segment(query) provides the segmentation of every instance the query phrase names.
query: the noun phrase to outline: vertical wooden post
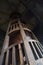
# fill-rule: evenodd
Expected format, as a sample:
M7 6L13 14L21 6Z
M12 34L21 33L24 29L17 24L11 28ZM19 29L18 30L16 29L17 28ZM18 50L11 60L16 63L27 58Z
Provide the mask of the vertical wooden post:
M21 46L22 45L18 44L19 49L20 61L20 65L24 65L23 62L23 58Z
M5 38L3 45L2 51L0 57L1 58L0 61L0 65L2 65L4 54L5 49L8 47L9 43L9 38L8 33L10 25L10 22L8 26L8 27Z
M16 65L16 56L15 51L15 47L13 47L12 50L12 65Z
M9 51L8 49L6 56L5 65L8 65L8 61L9 55Z
M29 64L32 65L36 65L36 64L32 51L29 44L27 38L26 40L26 35L24 31L20 22L21 21L18 21L20 29L20 32L22 36L25 48L28 58Z
M8 34L11 22L9 22L8 28L6 34L3 46L2 51L2 52L8 47L9 43L9 38ZM6 46L7 46L7 47L6 48Z

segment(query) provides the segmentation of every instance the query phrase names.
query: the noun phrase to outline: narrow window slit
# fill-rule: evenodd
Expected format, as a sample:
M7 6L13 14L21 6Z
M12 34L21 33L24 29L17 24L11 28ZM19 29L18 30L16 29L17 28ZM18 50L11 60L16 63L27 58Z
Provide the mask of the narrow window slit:
M37 45L42 53L43 54L42 50L41 49L38 44L40 44L36 42Z
M12 26L12 31L13 29L13 24Z
M23 53L24 65L27 64L29 65L29 61L27 57L27 55L25 51L24 43L21 43L22 51Z
M9 58L8 65L12 64L12 47L9 51Z
M37 60L38 59L34 50L31 44L31 42L29 42L29 44L33 53L35 60Z
M32 42L40 58L42 58L42 56L41 55L34 42Z
M18 45L15 46L15 47L16 59L16 64L19 65L20 64L19 53Z
M16 29L16 25L15 23L15 27Z

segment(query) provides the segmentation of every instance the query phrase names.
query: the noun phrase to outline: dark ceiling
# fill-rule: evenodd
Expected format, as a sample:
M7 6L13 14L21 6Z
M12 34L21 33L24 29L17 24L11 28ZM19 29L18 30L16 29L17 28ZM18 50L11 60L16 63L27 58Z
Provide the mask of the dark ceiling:
M4 33L5 33L8 25L10 14L15 11L19 12L22 16L25 22L29 27L31 30L32 28L32 30L36 35L39 39L40 40L41 39L42 42L43 40L42 41L43 37L43 0L0 0L0 31ZM41 38L39 38L39 37L40 37Z
M6 31L7 25L9 21L9 17L12 12L17 11L21 14L22 14L23 17L26 22L27 23L31 25L32 27L30 28L32 28L38 24L40 20L42 23L43 19L43 0L0 0L0 28L1 28L5 31ZM6 29L5 27L6 25ZM3 26L2 27L2 25L3 25Z

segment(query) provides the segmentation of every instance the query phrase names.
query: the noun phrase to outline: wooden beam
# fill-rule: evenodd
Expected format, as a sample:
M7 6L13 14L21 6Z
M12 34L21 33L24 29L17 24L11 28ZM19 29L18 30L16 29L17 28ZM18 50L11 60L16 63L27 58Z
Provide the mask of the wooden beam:
M5 65L8 65L9 55L9 51L8 49L6 56Z
M15 51L15 47L13 47L12 50L12 65L16 65L16 56Z
M22 45L18 44L19 49L20 61L20 65L24 65L23 62L23 58L21 46Z
M0 63L0 65L2 65L4 54L6 48L8 47L9 43L9 38L8 33L10 25L10 21L8 27L6 34L5 39L4 41L2 50L0 58L1 58Z
M30 65L36 65L36 64L32 51L29 44L27 38L26 40L26 35L20 22L20 20L18 20L20 31L21 35L23 39L25 49L27 54L28 60Z

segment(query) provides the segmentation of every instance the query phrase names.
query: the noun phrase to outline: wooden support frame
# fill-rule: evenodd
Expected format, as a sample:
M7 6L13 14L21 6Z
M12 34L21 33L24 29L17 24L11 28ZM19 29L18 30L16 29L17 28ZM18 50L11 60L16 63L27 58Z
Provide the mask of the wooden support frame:
M3 57L4 57L5 48L4 50L6 43L7 43L7 48L9 44L8 40L9 41L9 38L6 37L10 37L8 36L9 27L10 27L10 21L8 27L5 38L4 43L2 48L2 51L0 57L2 59L0 60L0 65L2 65L2 62L3 62ZM7 42L8 42L8 43Z
M6 56L5 65L8 65L9 54L9 50L8 49Z
M12 65L16 65L16 58L15 49L15 45L12 49Z
M28 58L29 64L32 65L36 65L35 60L30 47L28 43L28 40L26 39L26 35L24 31L20 22L20 20L18 20L19 25L20 29L21 36L22 36L25 48Z
M18 44L19 51L20 59L20 65L24 65L23 58L23 56L21 46L22 45Z
M29 44L29 41L30 41L33 48L39 60L39 57L35 48L32 42L35 42L35 45L39 51L43 58L43 55L38 47L36 43L37 41L39 43L38 46L40 44L41 47L40 47L42 51L43 48L41 44L39 42L31 30L27 29L29 28L24 25L25 24L20 23L20 20L18 20L18 23L15 23L14 26L12 25L10 26L11 23L10 22L8 28L4 42L4 44L2 50L1 56L0 59L1 57L0 65L2 65L3 57L4 57L4 53L7 52L6 56L5 65L8 65L8 61L9 53L9 49L12 48L12 65L16 65L16 60L15 49L15 45L17 45L17 43L8 47L9 43L9 34L16 31L20 31L23 41L24 44L25 54L26 52L25 56L26 54L27 65L30 65L28 64L32 65L36 65L35 59ZM20 61L20 65L24 65L23 55L22 50L20 42L18 45L19 49ZM26 37L25 31L31 32L34 37L36 40L32 40L28 40ZM11 30L9 32L9 28L11 27ZM16 26L15 27L15 25L16 25ZM13 29L12 27L13 26ZM6 46L6 44L7 44L7 45Z

